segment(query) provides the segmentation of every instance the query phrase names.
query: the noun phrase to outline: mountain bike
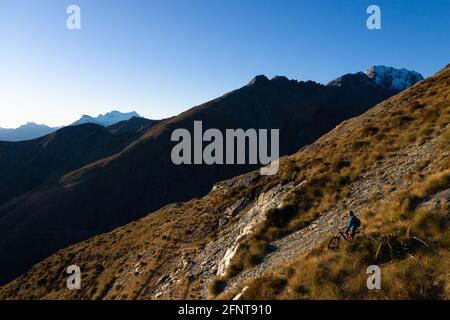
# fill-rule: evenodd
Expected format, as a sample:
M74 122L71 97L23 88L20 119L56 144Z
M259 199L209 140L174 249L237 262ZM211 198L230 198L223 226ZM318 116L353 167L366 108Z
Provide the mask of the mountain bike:
M340 230L338 230L338 232L336 236L332 237L328 243L328 248L332 250L336 249L338 248L342 237L353 249L353 245L354 247L356 241L361 237L361 233L360 231L356 231L354 235L352 237L348 237Z

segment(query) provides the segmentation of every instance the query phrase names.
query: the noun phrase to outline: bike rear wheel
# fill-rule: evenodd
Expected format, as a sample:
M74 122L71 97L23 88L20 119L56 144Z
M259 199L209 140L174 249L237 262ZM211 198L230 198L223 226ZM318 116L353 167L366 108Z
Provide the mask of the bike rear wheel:
M329 249L335 249L339 246L340 240L340 238L336 236L334 237L329 241L328 246Z

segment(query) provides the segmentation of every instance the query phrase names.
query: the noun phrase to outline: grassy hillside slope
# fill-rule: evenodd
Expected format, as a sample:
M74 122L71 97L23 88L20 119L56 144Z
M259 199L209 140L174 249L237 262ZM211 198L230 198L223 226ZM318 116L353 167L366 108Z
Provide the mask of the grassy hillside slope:
M253 172L216 184L212 191L203 198L167 206L135 222L64 249L35 266L19 278L0 288L0 297L11 299L100 299L231 298L243 292L242 298L253 299L342 298L347 299L448 298L449 274L445 267L449 265L449 213L450 163L449 156L450 134L450 65L440 72L376 106L361 116L346 121L312 144L281 160L279 174L269 177ZM347 208L351 208L362 218L364 235L353 250L343 244L338 251L330 251L325 246L329 237L345 224ZM380 265L382 272L382 291L368 291L366 287L366 267L372 264ZM66 288L66 268L72 264L80 265L82 272L82 290L71 291ZM413 236L425 241L428 246L414 240Z

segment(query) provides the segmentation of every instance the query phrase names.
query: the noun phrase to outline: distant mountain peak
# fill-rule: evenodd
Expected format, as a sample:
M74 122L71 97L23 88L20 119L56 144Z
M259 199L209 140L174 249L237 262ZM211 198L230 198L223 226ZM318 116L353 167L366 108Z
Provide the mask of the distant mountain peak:
M34 122L28 122L25 124L20 126L19 128L50 128L46 125L44 124L38 124Z
M34 122L28 122L16 128L11 128L7 129L3 128L0 128L0 141L19 141L30 140L46 135L55 131L60 128L56 127L52 128L44 124L38 124Z
M128 120L133 117L141 117L138 113L134 111L125 113L123 113L117 110L114 110L104 114L99 114L96 118L89 115L84 114L80 119L71 125L78 125L88 123L92 123L107 127L116 123L126 120Z
M382 65L369 67L365 72L349 73L344 75L334 80L331 81L326 85L331 86L336 86L340 87L344 86L351 87L369 86L376 87L376 86L396 92L400 92L407 88L424 79L422 75L417 72L404 69L398 69Z
M388 66L381 65L377 65L369 68L364 72L369 78L373 79L374 82L379 85L396 90L401 91L407 88L424 79L422 75L415 71L408 70L404 68L398 69Z
M249 85L253 85L263 83L269 82L270 80L264 75L257 75L247 84Z
M272 80L273 81L290 81L287 77L283 76L282 76L277 75L273 77Z

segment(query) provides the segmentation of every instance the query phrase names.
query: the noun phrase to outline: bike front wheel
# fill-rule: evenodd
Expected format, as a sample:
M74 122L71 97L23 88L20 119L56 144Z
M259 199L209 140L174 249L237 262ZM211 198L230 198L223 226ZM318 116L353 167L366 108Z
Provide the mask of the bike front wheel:
M336 236L334 237L329 241L328 246L329 249L334 249L338 248L340 242L340 238Z

